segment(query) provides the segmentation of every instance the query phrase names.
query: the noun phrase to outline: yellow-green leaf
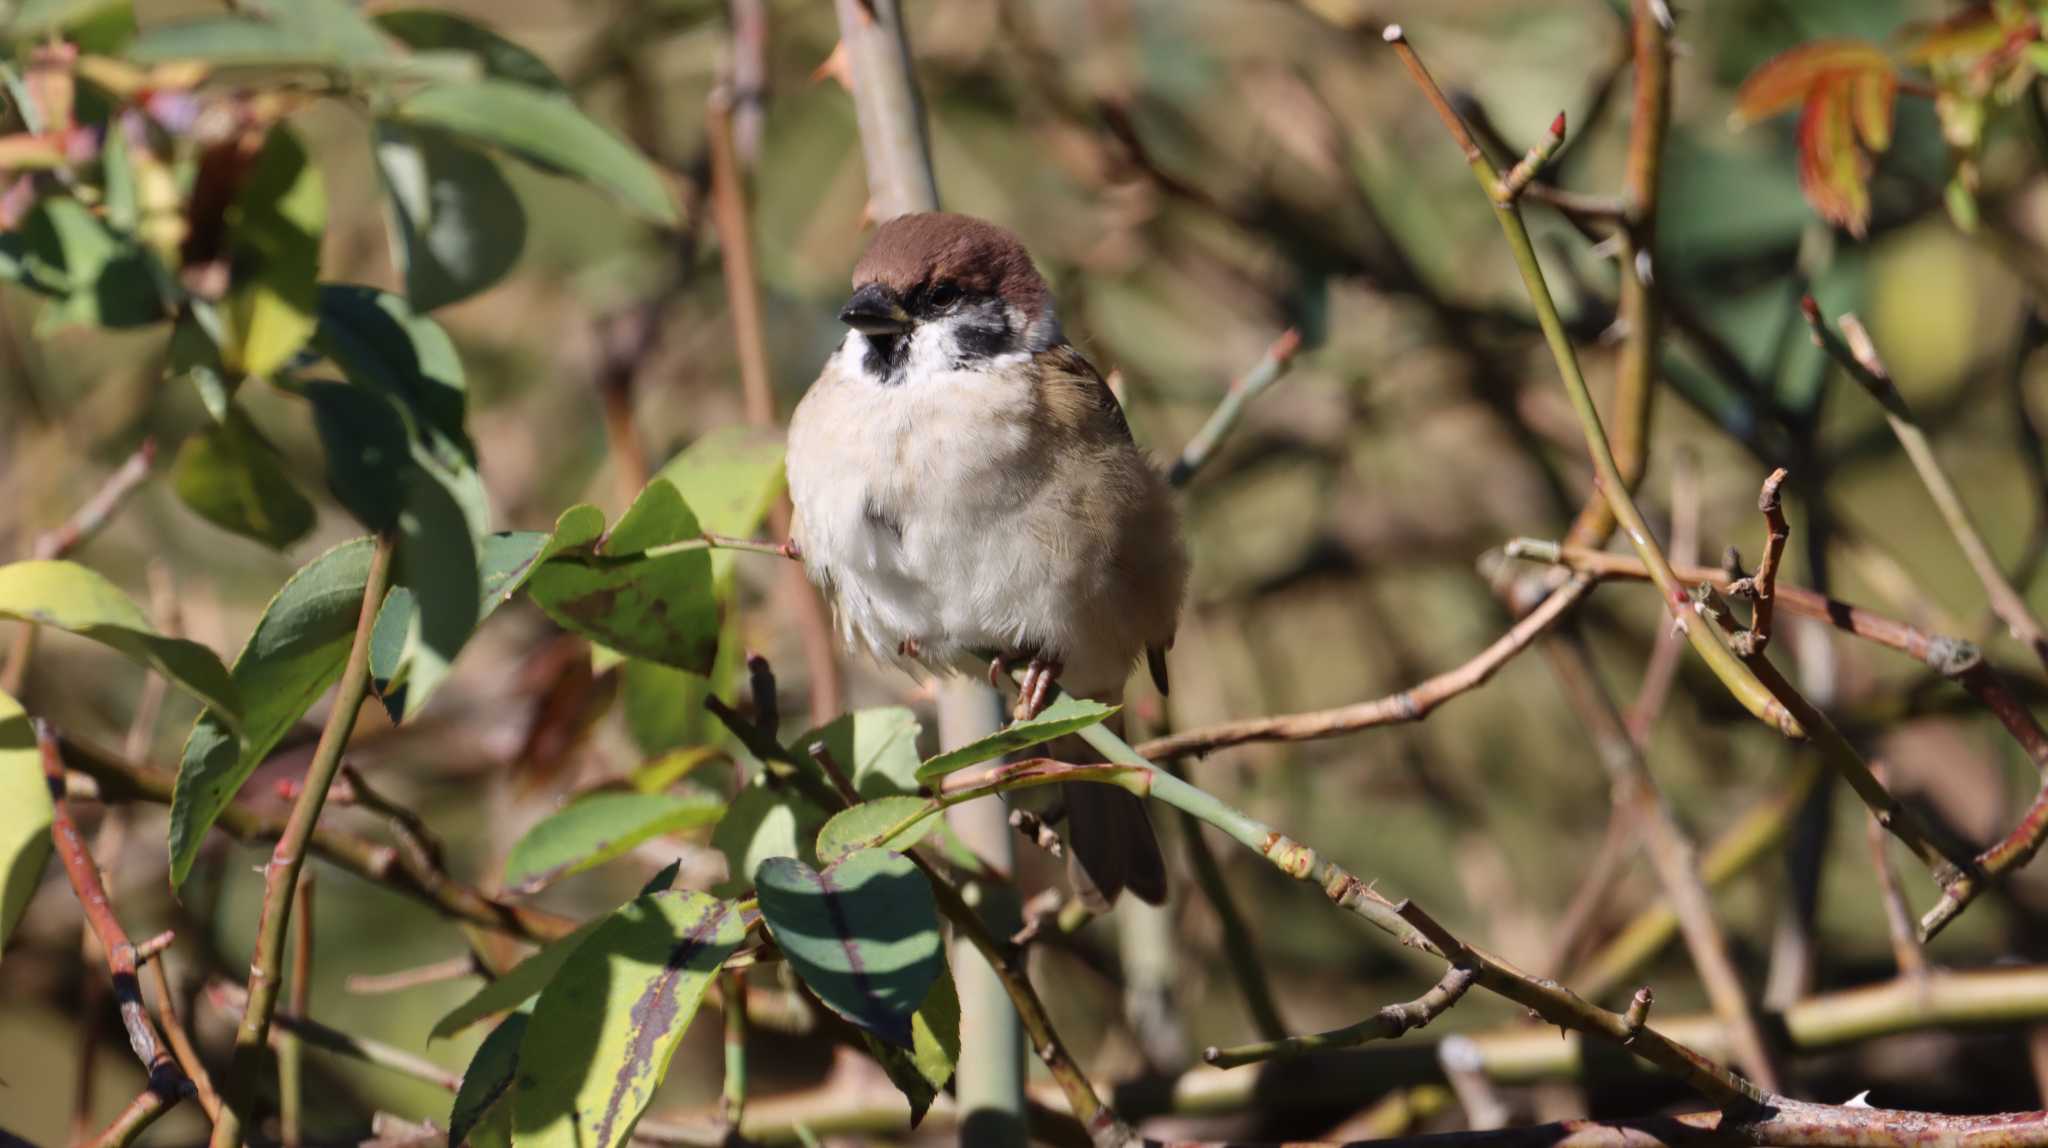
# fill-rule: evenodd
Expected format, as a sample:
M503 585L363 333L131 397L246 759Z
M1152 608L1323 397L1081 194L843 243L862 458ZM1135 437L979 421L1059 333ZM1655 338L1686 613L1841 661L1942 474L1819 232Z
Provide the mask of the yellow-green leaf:
M267 376L284 366L312 335L317 323L317 284L320 244L326 225L326 197L320 175L292 130L283 124L273 127L226 219L230 230L231 288L225 307L230 333L221 350L230 366L251 375Z
M0 566L0 615L57 628L100 642L156 670L219 713L238 729L240 708L238 691L215 653L199 643L160 635L129 596L98 573L73 562L36 560Z
M19 703L5 693L0 693L0 948L4 946L36 890L51 851L51 799L30 725Z

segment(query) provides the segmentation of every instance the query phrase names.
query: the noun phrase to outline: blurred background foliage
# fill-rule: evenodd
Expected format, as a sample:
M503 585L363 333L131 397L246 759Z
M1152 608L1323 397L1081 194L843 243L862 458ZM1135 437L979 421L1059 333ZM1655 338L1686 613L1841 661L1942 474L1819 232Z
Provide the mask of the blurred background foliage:
M1503 243L1456 150L1366 21L1363 0L911 0L907 6L944 204L1016 228L1053 282L1070 336L1120 384L1138 438L1170 457L1281 330L1300 327L1307 349L1185 495L1195 573L1166 700L1139 698L1136 723L1154 732L1378 697L1466 659L1507 624L1479 565L1510 536L1558 537L1590 488L1583 448ZM1761 546L1754 492L1772 465L1792 467L1790 578L2022 657L1989 626L1980 591L1873 404L1825 367L1796 311L1801 292L1863 315L1997 552L2039 609L2048 609L2040 426L2048 411L2037 309L2048 286L2048 128L2037 87L1989 122L1974 234L1943 212L1949 160L1927 101L1903 95L1863 243L1819 223L1800 195L1792 120L1729 128L1736 86L1769 56L1818 37L1887 37L1952 9L1934 0L1697 0L1682 10L1654 274L1674 313L1642 498L1661 530L1681 468L1695 481L1704 560ZM517 202L499 204L504 280L438 312L468 368L471 430L500 527L546 529L573 502L625 507L600 392L623 316L638 315L651 341L629 360L633 430L654 462L743 416L730 314L704 187L707 99L733 79L732 15L713 0L480 0L453 5L548 60L586 110L656 158L683 208L675 228L647 225L602 192L516 164L500 164ZM1605 830L1609 786L1541 662L1527 657L1424 722L1321 743L1233 748L1191 765L1196 780L1502 953L1535 965ZM520 832L575 792L677 747L724 745L677 682L566 668L556 627L522 603L490 619L422 720L399 735L368 711L351 761L437 829L460 876L488 882ZM774 385L786 413L842 334L833 318L863 241L864 179L850 100L818 71L838 38L829 4L759 0L767 24L761 102L739 105ZM207 423L199 397L166 374L166 331L62 327L33 294L0 290L0 552L24 552L147 436L170 448ZM1627 17L1610 3L1442 0L1371 8L1403 23L1442 81L1517 154L1564 108L1572 131L1551 181L1602 194L1619 187L1629 108ZM2035 788L2028 763L1991 722L1911 661L1788 618L1781 655L1907 790L1971 842L1996 838ZM167 571L186 633L230 654L291 570L358 529L326 494L312 422L290 396L245 388L244 407L318 506L315 528L283 554L210 526L159 482L77 557L148 600L150 568ZM321 872L312 1013L461 1069L477 1035L427 1045L427 1030L470 982L366 997L343 982L460 955L462 935L412 901ZM75 903L43 896L0 966L0 1107L11 1130L44 1144L67 1135L82 975ZM1293 1031L1332 1027L1421 988L1426 974L1266 867L1225 854ZM1796 752L1746 718L1689 658L1651 741L1651 768L1701 841L1783 786ZM1967 1111L2037 1107L2021 1034L1901 1037L1803 1063L1804 1092L1836 1101L1877 1081L1885 1104ZM112 877L132 934L176 926L195 952L233 968L253 938L259 852L214 836L180 902L166 895L160 810L143 810ZM400 288L361 114L318 100L292 116L327 188L321 277ZM1856 801L1827 788L1799 840L1824 844L1813 988L1888 976L1890 958ZM1033 957L1062 1029L1102 1080L1147 1067L1119 1012L1117 933L1101 922ZM1615 264L1553 210L1531 204L1530 224L1598 392L1612 377ZM141 676L58 634L45 641L24 698L68 728L115 738L133 710ZM1191 1049L1250 1035L1208 906L1188 895L1175 904L1172 985ZM444 1092L317 1052L310 1133L325 1142L362 1137L376 1110L441 1120ZM1958 967L2048 956L2048 880L2029 870L1941 937L1933 956ZM1777 852L1724 887L1717 902L1749 984L1764 985L1793 876ZM544 893L541 903L578 916L615 903L679 854L686 882L710 883L724 864L699 838L658 842ZM1664 620L1651 591L1617 584L1581 613L1611 687L1629 699ZM775 560L739 554L738 648L769 655L794 715L807 690L798 636L774 606ZM1397 1049L1360 1058L1336 1101L1269 1118L1268 1130L1314 1132L1424 1068ZM1674 1093L1602 1060L1583 1100L1516 1091L1529 1110L1637 1111ZM698 1025L676 1061L657 1111L717 1098L716 1026ZM761 1036L760 1093L821 1080L830 1051L774 1034ZM853 660L852 702L930 704L916 682ZM1703 1007L1677 948L1648 970L1662 1012ZM1647 867L1633 860L1594 931L1604 937L1656 894ZM304 725L246 790L262 803L302 765L316 726ZM128 1057L100 1055L99 1124L139 1082ZM149 756L174 761L193 707L174 694ZM1503 1002L1473 1000L1439 1023L1448 1032L1516 1020ZM211 9L169 0L136 5L143 27ZM546 754L528 744L551 707L575 714ZM191 1143L198 1125L181 1112L151 1132L152 1143ZM197 1030L218 1048L231 1022L199 1003ZM1043 857L1026 856L1027 883L1056 879ZM121 1048L112 1011L100 1012L101 1044ZM728 663L714 688L743 697ZM1934 893L1908 873L1916 910ZM360 809L328 817L375 828Z

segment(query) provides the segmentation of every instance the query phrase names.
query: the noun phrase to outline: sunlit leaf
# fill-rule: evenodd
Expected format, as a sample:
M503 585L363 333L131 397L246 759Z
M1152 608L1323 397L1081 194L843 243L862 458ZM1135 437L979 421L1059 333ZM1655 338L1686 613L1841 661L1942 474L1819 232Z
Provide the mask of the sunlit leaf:
M913 712L901 706L868 708L843 715L823 727L806 732L791 743L799 753L808 753L812 745L822 741L836 762L847 772L857 793L866 800L894 794L916 793L920 787L917 742L922 727Z
M236 685L214 652L199 643L161 635L127 594L92 569L71 562L32 560L0 566L0 616L54 627L97 641L165 675L170 681L224 715L229 724L239 721L244 709Z
M747 536L759 528L784 489L784 436L752 427L735 425L714 429L701 436L660 469L658 476L672 483L696 515L703 530L719 534Z
M81 203L63 195L48 195L41 198L21 226L18 262L9 277L57 301L38 325L43 328L72 324L122 328L161 322L171 317L142 249L130 239L118 235Z
M283 366L307 342L315 328L319 252L326 225L326 193L319 173L291 128L281 124L272 128L228 214L231 289L222 309L231 330L221 349L228 365L254 376L269 376Z
M607 862L656 837L715 824L724 812L724 802L708 794L601 792L584 797L533 826L513 847L505 860L504 885L515 893L533 893L560 879Z
M763 919L789 964L819 998L851 1023L905 1049L913 1045L911 1018L944 967L936 907L926 877L904 855L863 849L820 871L789 858L771 858L756 872L756 886Z
M960 1054L960 1007L956 986L948 968L942 964L940 974L911 1018L912 1046L908 1051L865 1032L861 1034L870 1052L905 1097L911 1108L910 1127L918 1127L936 1097L953 1076Z
M612 914L569 959L538 1000L519 1052L520 1066L514 1096L514 1143L522 1148L615 1148L626 1140L664 1075L674 1052L723 961L744 939L746 928L736 907L697 892L664 892L641 897Z
M701 533L694 516L670 482L657 478L649 483L593 555L561 555L543 564L529 582L529 593L556 622L620 652L700 673L710 670L716 653L720 611L714 594L709 553L702 547L652 555L645 553L661 546L700 539Z
M52 803L32 729L18 701L0 692L0 949L4 947L37 889L52 849L51 835Z
M489 1016L518 1008L548 985L568 959L609 917L599 916L588 921L574 931L541 947L509 971L484 985L470 997L439 1019L430 1031L429 1040L450 1036Z
M210 709L198 718L184 746L171 809L169 832L172 883L181 885L197 856L207 831L260 763L310 707L340 677L359 617L372 553L369 539L356 539L324 553L293 574L268 605L233 666L233 678L242 695L245 738L239 743L221 716Z
M1101 722L1117 712L1118 707L1061 694L1035 718L1013 722L994 733L966 745L931 758L916 770L918 782L930 783L960 769L1043 743Z
M797 795L790 786L777 789L758 781L740 790L713 833L712 843L727 859L729 879L720 889L736 892L752 883L760 866L771 858L816 858L812 843L819 827L827 820L826 814Z
M906 795L880 797L854 805L834 815L818 833L815 852L821 863L829 865L860 849L881 848L902 852L910 849L938 826L940 819L932 800ZM885 842L880 839L883 834L907 824L906 828Z
M394 113L398 119L441 129L508 150L524 158L606 188L630 206L659 223L673 224L677 217L668 187L657 169L635 149L587 117L570 102L523 84L497 79L486 79L472 83L429 86L399 103Z
M190 59L214 66L277 69L312 68L350 69L385 61L395 55L390 45L347 0L244 0L237 15L154 25L129 45L129 57L143 63Z
M1845 74L1835 74L1816 85L1802 114L1799 128L1801 189L1808 201L1824 220L1843 227L1858 237L1864 235L1869 217L1868 158L1856 144L1849 93L1853 78Z
M239 406L230 405L226 422L214 423L188 438L180 448L171 473L172 485L182 501L201 517L220 527L281 550L302 537L314 527L315 508L290 479L277 452Z
M1993 4L1978 3L1967 6L1939 21L1909 25L1901 33L1905 58L1909 63L1926 66L1960 63L1966 65L1973 64L2005 46L2009 38L2024 22L2024 13L2002 14Z
M1866 149L1872 153L1883 153L1891 143L1893 109L1897 83L1896 77L1890 70L1860 72L1852 78L1850 91L1852 115L1858 136Z

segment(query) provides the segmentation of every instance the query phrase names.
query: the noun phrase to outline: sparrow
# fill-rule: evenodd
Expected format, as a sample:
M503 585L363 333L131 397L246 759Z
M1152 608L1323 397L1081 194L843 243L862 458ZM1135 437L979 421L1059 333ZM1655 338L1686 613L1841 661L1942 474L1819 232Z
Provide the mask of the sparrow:
M946 212L899 216L879 226L853 273L851 295L838 317L850 329L792 415L786 456L795 543L809 575L831 602L846 643L915 671L987 673L993 682L1022 667L1017 716L1036 716L1055 682L1068 694L1117 704L1134 663L1144 656L1162 693L1188 569L1177 513L1167 482L1134 441L1119 403L1093 365L1065 339L1048 285L1015 234L980 219ZM1100 912L1124 889L1157 905L1167 894L1163 860L1141 799L1111 785L1064 785L1069 873L1080 900ZM1064 761L1101 761L1077 738L1051 751Z

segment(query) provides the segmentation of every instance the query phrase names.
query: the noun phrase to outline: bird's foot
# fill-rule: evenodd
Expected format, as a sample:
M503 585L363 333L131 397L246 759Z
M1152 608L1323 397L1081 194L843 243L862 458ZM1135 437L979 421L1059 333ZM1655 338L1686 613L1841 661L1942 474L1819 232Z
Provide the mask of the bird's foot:
M1058 660L1035 654L1027 665L1020 687L1019 697L1012 718L1021 721L1035 719L1049 704L1052 689L1064 667Z
M999 653L991 657L987 675L988 684L991 688L1000 690L1010 667L1010 659L1007 655Z
M899 642L898 655L913 659L921 658L922 653L921 645L918 639L911 637L906 637Z

